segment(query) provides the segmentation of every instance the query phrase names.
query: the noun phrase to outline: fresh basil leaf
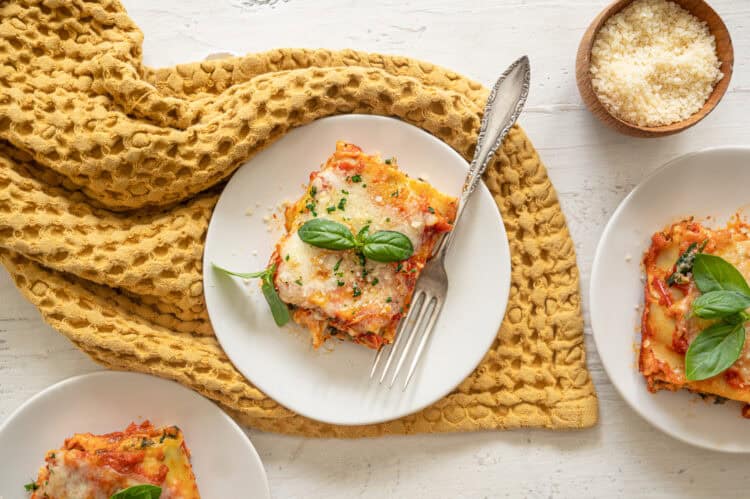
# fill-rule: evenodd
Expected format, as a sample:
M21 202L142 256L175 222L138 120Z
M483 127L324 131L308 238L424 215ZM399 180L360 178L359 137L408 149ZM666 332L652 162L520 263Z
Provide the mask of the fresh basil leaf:
M685 359L686 379L693 381L708 379L726 370L740 357L745 341L745 328L743 323L729 324L721 322L713 325L702 331L691 343L686 353Z
M137 485L122 490L112 495L109 499L159 499L161 495L162 490L160 487L148 484Z
M283 302L277 292L273 283L273 274L275 273L276 265L274 265L263 279L261 288L264 296L271 310L275 322L278 326L282 326L289 322L290 318L289 310L287 304Z
M740 311L740 312L726 316L721 318L723 323L730 324L734 325L740 323L744 323L750 318L750 314L744 311Z
M24 487L26 491L34 491L38 489L39 487L35 481L32 481L24 485Z
M243 278L256 278L260 277L262 279L261 290L269 306L275 322L278 326L282 326L290 321L290 316L288 306L282 301L277 292L273 283L273 277L277 268L276 264L262 271L250 273L237 273L222 268L212 263L212 266L218 270L228 275Z
M369 232L370 225L368 224L362 227L358 232L356 238L357 240L362 242L366 239Z
M262 271L247 273L239 273L230 271L219 266L213 263L212 262L212 267L228 275L247 279L254 278L264 277L267 273L268 269Z
M693 266L693 277L698 288L701 292L706 293L719 290L734 291L745 295L750 296L750 287L740 272L731 264L722 258L715 255L700 253L696 255Z
M314 246L334 250L342 250L354 248L356 245L354 236L348 228L344 225L329 219L317 218L308 221L299 228L298 233L301 240Z
M362 249L364 256L375 261L382 262L394 262L408 259L413 253L414 249L410 239L402 233L394 231L379 231L367 235L364 241L364 245Z
M695 299L692 304L692 308L693 314L700 318L709 319L713 319L725 317L741 312L750 307L750 297L734 291L713 291L703 294Z

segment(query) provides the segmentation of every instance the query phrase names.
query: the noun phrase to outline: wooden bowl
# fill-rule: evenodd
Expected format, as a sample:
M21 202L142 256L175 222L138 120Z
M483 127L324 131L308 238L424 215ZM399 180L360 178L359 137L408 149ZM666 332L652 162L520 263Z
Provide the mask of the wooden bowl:
M579 91L584 102L591 112L604 123L622 133L639 137L659 137L673 134L693 126L711 112L726 92L732 75L734 58L733 47L728 29L717 13L704 0L672 0L701 20L706 22L710 31L716 39L717 54L721 64L721 70L724 76L715 86L708 99L700 110L685 120L662 126L652 127L640 126L622 120L612 115L600 102L592 86L590 70L591 51L595 37L599 30L608 19L633 2L635 0L617 0L611 4L594 19L581 40L577 54L576 65L576 78Z

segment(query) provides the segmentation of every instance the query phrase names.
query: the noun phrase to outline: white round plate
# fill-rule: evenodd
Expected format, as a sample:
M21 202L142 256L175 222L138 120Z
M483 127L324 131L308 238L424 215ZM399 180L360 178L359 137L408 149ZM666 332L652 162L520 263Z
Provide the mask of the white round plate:
M322 119L294 130L251 159L236 172L221 195L210 222L204 253L204 290L210 319L221 345L236 367L253 383L283 406L315 420L342 425L357 425L382 422L410 414L440 399L467 377L482 359L495 337L505 311L510 283L510 263L508 242L500 214L487 188L482 184L468 204L446 263L450 286L444 309L412 382L403 393L399 384L390 389L368 379L375 351L351 342L330 341L316 352L310 345L309 333L293 324L277 328L256 282L244 283L211 269L212 262L239 273L264 269L282 230L280 221L270 226L262 219L273 212L283 219L277 207L302 195L311 171L315 170L334 152L336 140L345 140L362 147L365 152L397 157L400 167L412 176L421 177L443 192L458 196L469 165L445 143L415 127L395 119L365 115L347 115Z
M247 436L234 421L209 400L174 382L143 374L111 371L102 371L68 379L51 386L29 399L0 426L0 497L7 499L28 498L23 485L35 479L48 450L61 447L65 439L76 433L89 432L97 434L123 430L132 422L140 423L148 418L155 426L176 425L183 431L186 443L191 452L191 459L201 497L243 497L264 499L270 497L265 471L258 455Z
M677 392L662 391L655 394L648 392L644 378L637 370L637 351L640 344L640 323L643 299L641 259L649 245L652 234L673 222L691 215L713 227L722 227L734 213L750 204L750 148L717 148L686 155L673 160L648 177L623 200L608 223L598 245L593 266L590 290L590 305L593 333L600 358L612 382L633 409L655 426L673 437L704 448L730 452L750 452L750 421L741 417L739 403L731 402L721 405L713 405L684 390Z

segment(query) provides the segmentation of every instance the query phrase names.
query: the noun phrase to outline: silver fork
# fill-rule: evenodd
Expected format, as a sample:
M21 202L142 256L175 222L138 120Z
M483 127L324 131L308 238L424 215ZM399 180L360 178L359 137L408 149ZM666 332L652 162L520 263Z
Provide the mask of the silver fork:
M445 235L423 269L417 283L407 315L400 321L393 346L381 347L375 356L370 375L371 379L375 376L382 358L386 357L379 379L380 384L385 379L395 358L395 368L388 386L392 387L418 338L418 344L412 358L403 386L404 391L411 380L443 307L448 288L448 280L444 264L445 255L454 237L456 226L471 195L478 184L489 162L520 114L528 94L530 78L529 59L525 55L512 64L499 78L491 91L483 114L474 156L466 177L458 207L453 230Z

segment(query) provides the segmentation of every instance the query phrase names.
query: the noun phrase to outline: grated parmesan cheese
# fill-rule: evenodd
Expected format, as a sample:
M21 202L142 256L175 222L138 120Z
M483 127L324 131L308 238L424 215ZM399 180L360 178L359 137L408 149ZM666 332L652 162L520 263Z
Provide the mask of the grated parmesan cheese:
M604 107L617 118L641 126L661 126L684 120L700 110L710 95L715 85L723 76L716 50L716 41L706 24L675 3L664 0L637 0L607 20L597 34L592 47L590 71L594 90Z

